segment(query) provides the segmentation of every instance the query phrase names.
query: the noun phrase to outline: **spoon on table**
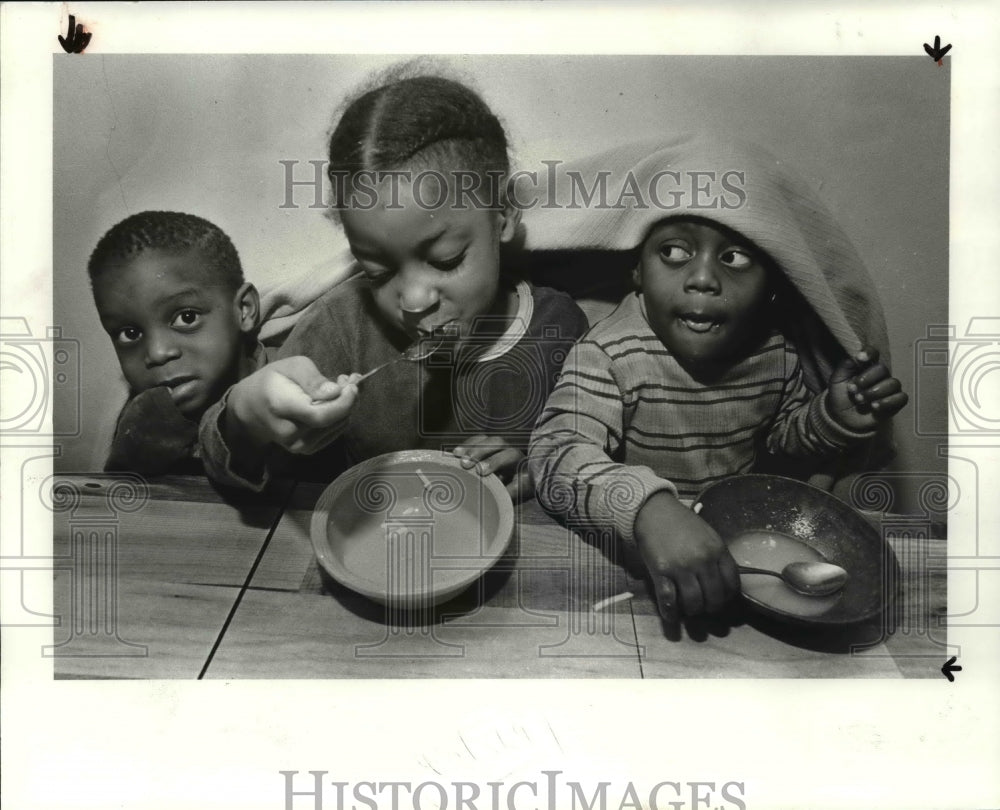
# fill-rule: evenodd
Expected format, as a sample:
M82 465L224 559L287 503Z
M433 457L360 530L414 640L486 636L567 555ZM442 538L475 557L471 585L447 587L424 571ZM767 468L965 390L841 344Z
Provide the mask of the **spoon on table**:
M846 570L836 565L822 561L803 562L788 563L780 572L752 567L739 566L739 573L772 575L781 579L794 590L802 594L812 596L825 596L836 592L844 587L848 576Z

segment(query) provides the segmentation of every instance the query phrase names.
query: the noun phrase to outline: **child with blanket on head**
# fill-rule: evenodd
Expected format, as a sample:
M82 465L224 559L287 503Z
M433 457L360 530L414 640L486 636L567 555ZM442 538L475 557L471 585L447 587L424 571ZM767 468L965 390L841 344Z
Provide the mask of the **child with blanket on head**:
M592 159L590 169L632 174L640 190L654 189L657 175L676 186L671 206L630 210L536 209L527 231L535 246L562 247L591 233L587 247L637 248L632 276L635 287L612 314L592 328L573 349L533 434L529 457L541 504L570 522L611 525L625 542L634 542L650 577L664 619L717 612L740 590L737 565L716 532L687 506L705 485L753 470L761 452L779 457L824 460L875 437L877 429L908 401L886 364L884 324L876 296L862 266L843 234L811 193L766 153L749 147L682 138L641 151L630 147ZM688 167L699 178L685 188ZM566 165L563 170L587 173L588 167ZM717 181L730 170L728 189Z
M501 245L512 239L520 217L505 197L509 167L506 132L484 102L463 84L441 77L425 75L390 79L350 102L330 137L328 174L333 190L332 202L362 274L330 289L298 320L274 363L236 384L203 419L201 432L209 474L221 481L259 490L275 472L331 480L347 465L390 451L429 448L453 451L464 466L485 475L496 472L516 500L534 492L524 459L530 432L553 385L566 352L587 327L585 317L569 296L515 279L501 263ZM420 362L395 362L412 343L436 335L449 336L444 350ZM357 374L391 363L359 385Z
M150 210L127 217L102 236L91 256L88 270L101 324L110 337L131 394L118 419L106 470L150 474L202 472L197 439L199 418L232 384L267 362L264 350L257 340L259 301L256 289L244 279L240 259L229 237L214 224L191 214Z

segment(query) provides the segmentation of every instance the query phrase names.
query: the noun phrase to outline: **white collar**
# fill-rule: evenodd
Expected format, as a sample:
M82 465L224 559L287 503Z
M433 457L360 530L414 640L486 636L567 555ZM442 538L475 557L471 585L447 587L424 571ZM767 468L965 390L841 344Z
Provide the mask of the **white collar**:
M533 316L534 302L531 287L527 282L522 280L517 283L515 290L518 297L518 307L507 329L495 342L491 348L483 354L476 358L476 362L485 362L493 360L505 354L513 348L526 333Z

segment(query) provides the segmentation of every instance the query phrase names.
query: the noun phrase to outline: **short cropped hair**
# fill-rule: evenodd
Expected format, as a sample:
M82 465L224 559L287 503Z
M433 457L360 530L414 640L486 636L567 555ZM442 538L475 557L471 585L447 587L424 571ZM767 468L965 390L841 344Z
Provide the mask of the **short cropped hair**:
M211 274L211 281L236 290L244 283L244 275L238 254L230 238L214 224L200 217L186 213L165 211L144 211L130 216L116 224L101 237L89 259L88 272L92 284L112 265L131 260L148 250L161 250L176 255L195 249L205 258L207 271Z

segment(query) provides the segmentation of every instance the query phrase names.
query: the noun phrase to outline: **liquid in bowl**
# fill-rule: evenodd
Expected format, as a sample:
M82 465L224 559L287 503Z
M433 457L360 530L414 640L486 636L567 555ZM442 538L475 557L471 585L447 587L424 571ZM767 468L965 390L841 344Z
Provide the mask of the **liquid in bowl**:
M390 594L405 594L429 589L432 585L445 586L463 579L469 569L456 567L462 558L479 559L481 527L476 517L469 511L461 508L447 513L429 514L420 495L400 500L394 511L396 517L388 519L385 514L373 514L352 524L349 531L337 530L343 538L336 551L341 564L355 575ZM336 524L336 519L331 515L331 524Z
M737 564L780 572L787 565L793 562L827 562L823 555L802 541L779 532L768 530L755 530L742 533L729 541L728 547ZM842 591L826 596L808 596L797 592L777 577L759 574L741 574L742 591L747 596L771 608L801 617L819 616L833 608L841 598Z

